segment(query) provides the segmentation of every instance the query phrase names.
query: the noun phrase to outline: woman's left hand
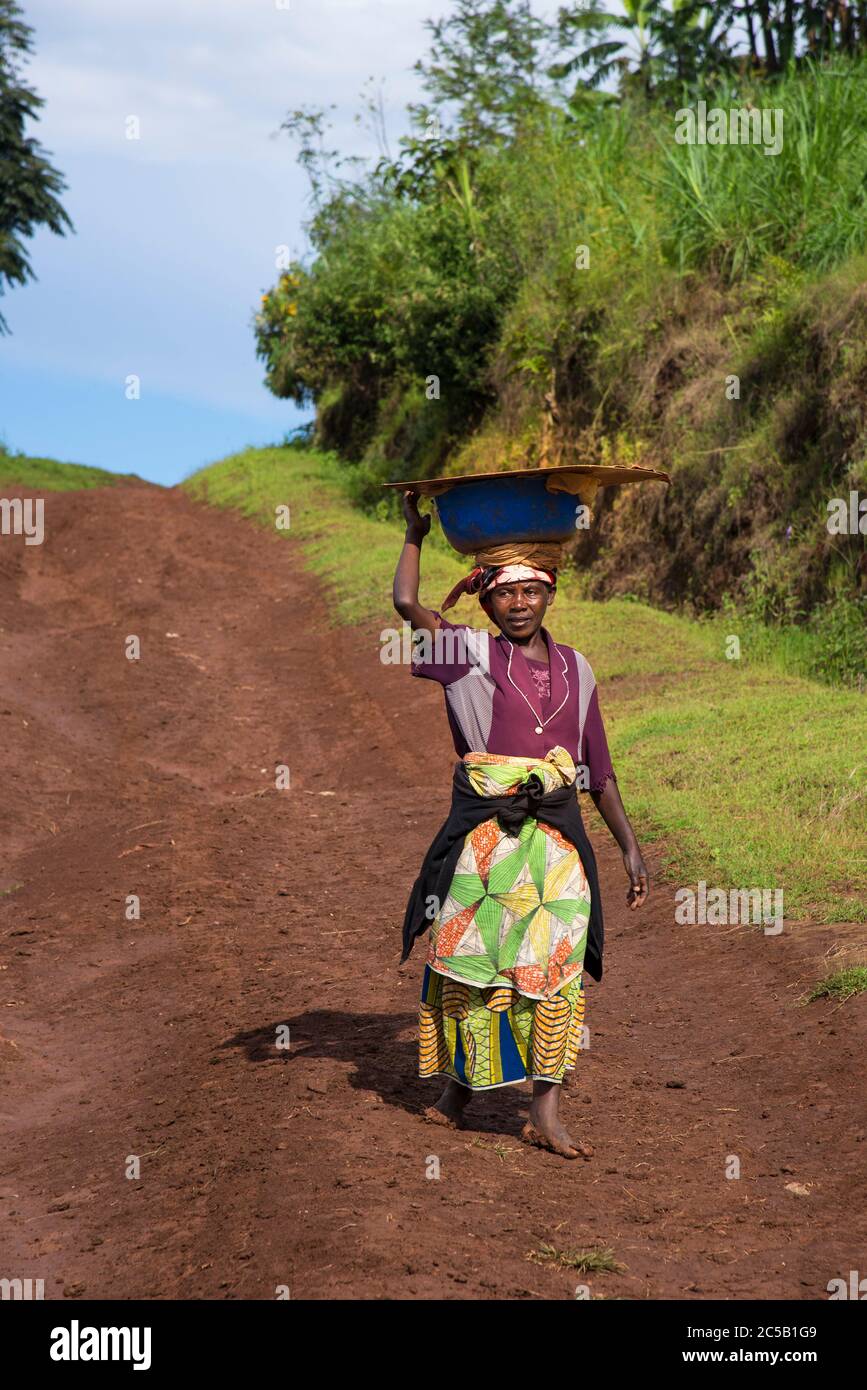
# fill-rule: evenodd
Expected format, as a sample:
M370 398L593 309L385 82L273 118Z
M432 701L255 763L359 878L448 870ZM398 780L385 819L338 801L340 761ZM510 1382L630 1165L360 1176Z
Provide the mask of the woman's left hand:
M643 904L647 898L649 891L649 876L640 851L637 844L633 844L629 849L623 851L623 862L630 880L630 884L626 897L629 908L633 910Z

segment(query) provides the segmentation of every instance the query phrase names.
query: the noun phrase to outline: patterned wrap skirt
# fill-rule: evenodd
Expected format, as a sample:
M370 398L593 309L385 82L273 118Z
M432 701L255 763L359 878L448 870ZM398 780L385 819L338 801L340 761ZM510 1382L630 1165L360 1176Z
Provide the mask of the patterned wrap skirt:
M566 1070L574 1069L581 1046L585 999L580 975L573 978L558 994L546 1000L532 1000L505 986L482 989L447 979L426 965L421 993L419 1037L419 1073L421 1077L444 1076L476 1091L519 1083L528 1079L561 1083Z
M583 961L590 910L590 891L577 848L554 828L527 815L517 834L509 834L495 816L467 834L445 902L436 906L420 1001L419 1075L445 1076L476 1091L532 1080L562 1082L565 1071L575 1067L584 1025ZM533 775L546 790L575 781L576 770L568 752L557 746L543 760L471 752L463 758L476 794L501 797L516 792Z

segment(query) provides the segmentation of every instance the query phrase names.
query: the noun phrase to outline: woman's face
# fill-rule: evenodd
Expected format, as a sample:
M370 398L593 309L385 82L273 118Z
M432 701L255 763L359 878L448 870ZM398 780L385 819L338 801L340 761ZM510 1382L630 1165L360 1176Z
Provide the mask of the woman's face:
M542 580L528 579L495 587L486 597L485 605L494 621L507 637L523 641L535 635L541 627L546 612L554 596L553 591Z

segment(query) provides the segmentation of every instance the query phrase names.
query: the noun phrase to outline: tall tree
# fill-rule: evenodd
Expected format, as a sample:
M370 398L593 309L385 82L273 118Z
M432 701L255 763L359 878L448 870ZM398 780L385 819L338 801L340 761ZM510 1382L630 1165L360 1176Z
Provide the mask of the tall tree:
M559 35L561 47L565 49L585 39L592 40L567 59L558 63L552 71L557 79L572 74L581 76L590 87L596 87L618 74L622 77L634 62L633 70L648 95L652 92L660 67L653 19L662 7L659 0L623 0L623 13L610 13L596 0L583 0L578 4L561 8L559 15Z
M772 80L780 78L792 63L799 64L808 58L825 58L838 51L853 53L867 48L867 4L856 5L853 0L721 0L714 5L694 0L622 0L622 12L608 11L605 0L575 0L558 12L561 47L572 52L552 70L557 77L573 72L594 87L618 75L621 92L640 85L648 96L665 93L671 83L675 91L682 83L695 87L711 84L725 71L736 75L747 65L755 75Z
M547 75L554 39L553 29L533 14L530 0L457 0L455 12L446 18L425 23L432 40L428 57L414 64L430 101L409 108L418 126L432 128L435 135L453 133L461 145L476 146L510 134L523 116L538 110L552 91Z
M7 286L20 285L35 277L23 243L40 226L46 226L58 236L72 229L72 223L57 197L67 187L60 173L48 162L47 153L25 130L27 121L39 120L38 113L45 102L22 80L21 67L32 50L32 29L22 21L20 8L15 0L0 0L0 296ZM0 335L9 331L5 319L0 314Z

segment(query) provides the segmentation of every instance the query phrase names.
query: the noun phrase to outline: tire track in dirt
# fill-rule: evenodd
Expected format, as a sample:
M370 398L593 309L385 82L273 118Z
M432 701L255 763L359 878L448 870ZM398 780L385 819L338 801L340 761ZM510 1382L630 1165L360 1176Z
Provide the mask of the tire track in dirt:
M822 1298L828 1279L864 1265L864 1004L797 1006L836 933L830 929L762 933L675 927L671 890L660 884L639 920L626 913L618 851L596 834L606 906L606 981L588 988L589 1046L566 1104L570 1121L597 1149L590 1164L568 1164L518 1144L528 1096L516 1087L473 1103L479 1130L451 1135L417 1118L436 1087L415 1077L414 1025L423 951L398 968L402 908L422 856L447 807L453 756L438 692L379 662L378 630L332 630L325 598L296 548L231 514L196 506L181 492L129 485L47 497L44 545L3 537L0 582L0 716L4 769L0 919L0 1123L3 1127L1 1276L45 1278L47 1297L273 1298L282 1284L296 1297L573 1297L580 1275L526 1260L532 1248L611 1246L624 1270L588 1279L595 1296ZM290 766L291 791L274 790L275 765ZM141 921L124 918L130 893L141 896ZM141 660L125 660L128 635L141 638ZM729 1154L741 1159L741 1180L724 1178ZM124 1176L128 1155L141 1157L141 1179ZM275 1047L279 1025L290 1024L292 1048ZM429 1155L440 1158L440 1180L425 1178Z

